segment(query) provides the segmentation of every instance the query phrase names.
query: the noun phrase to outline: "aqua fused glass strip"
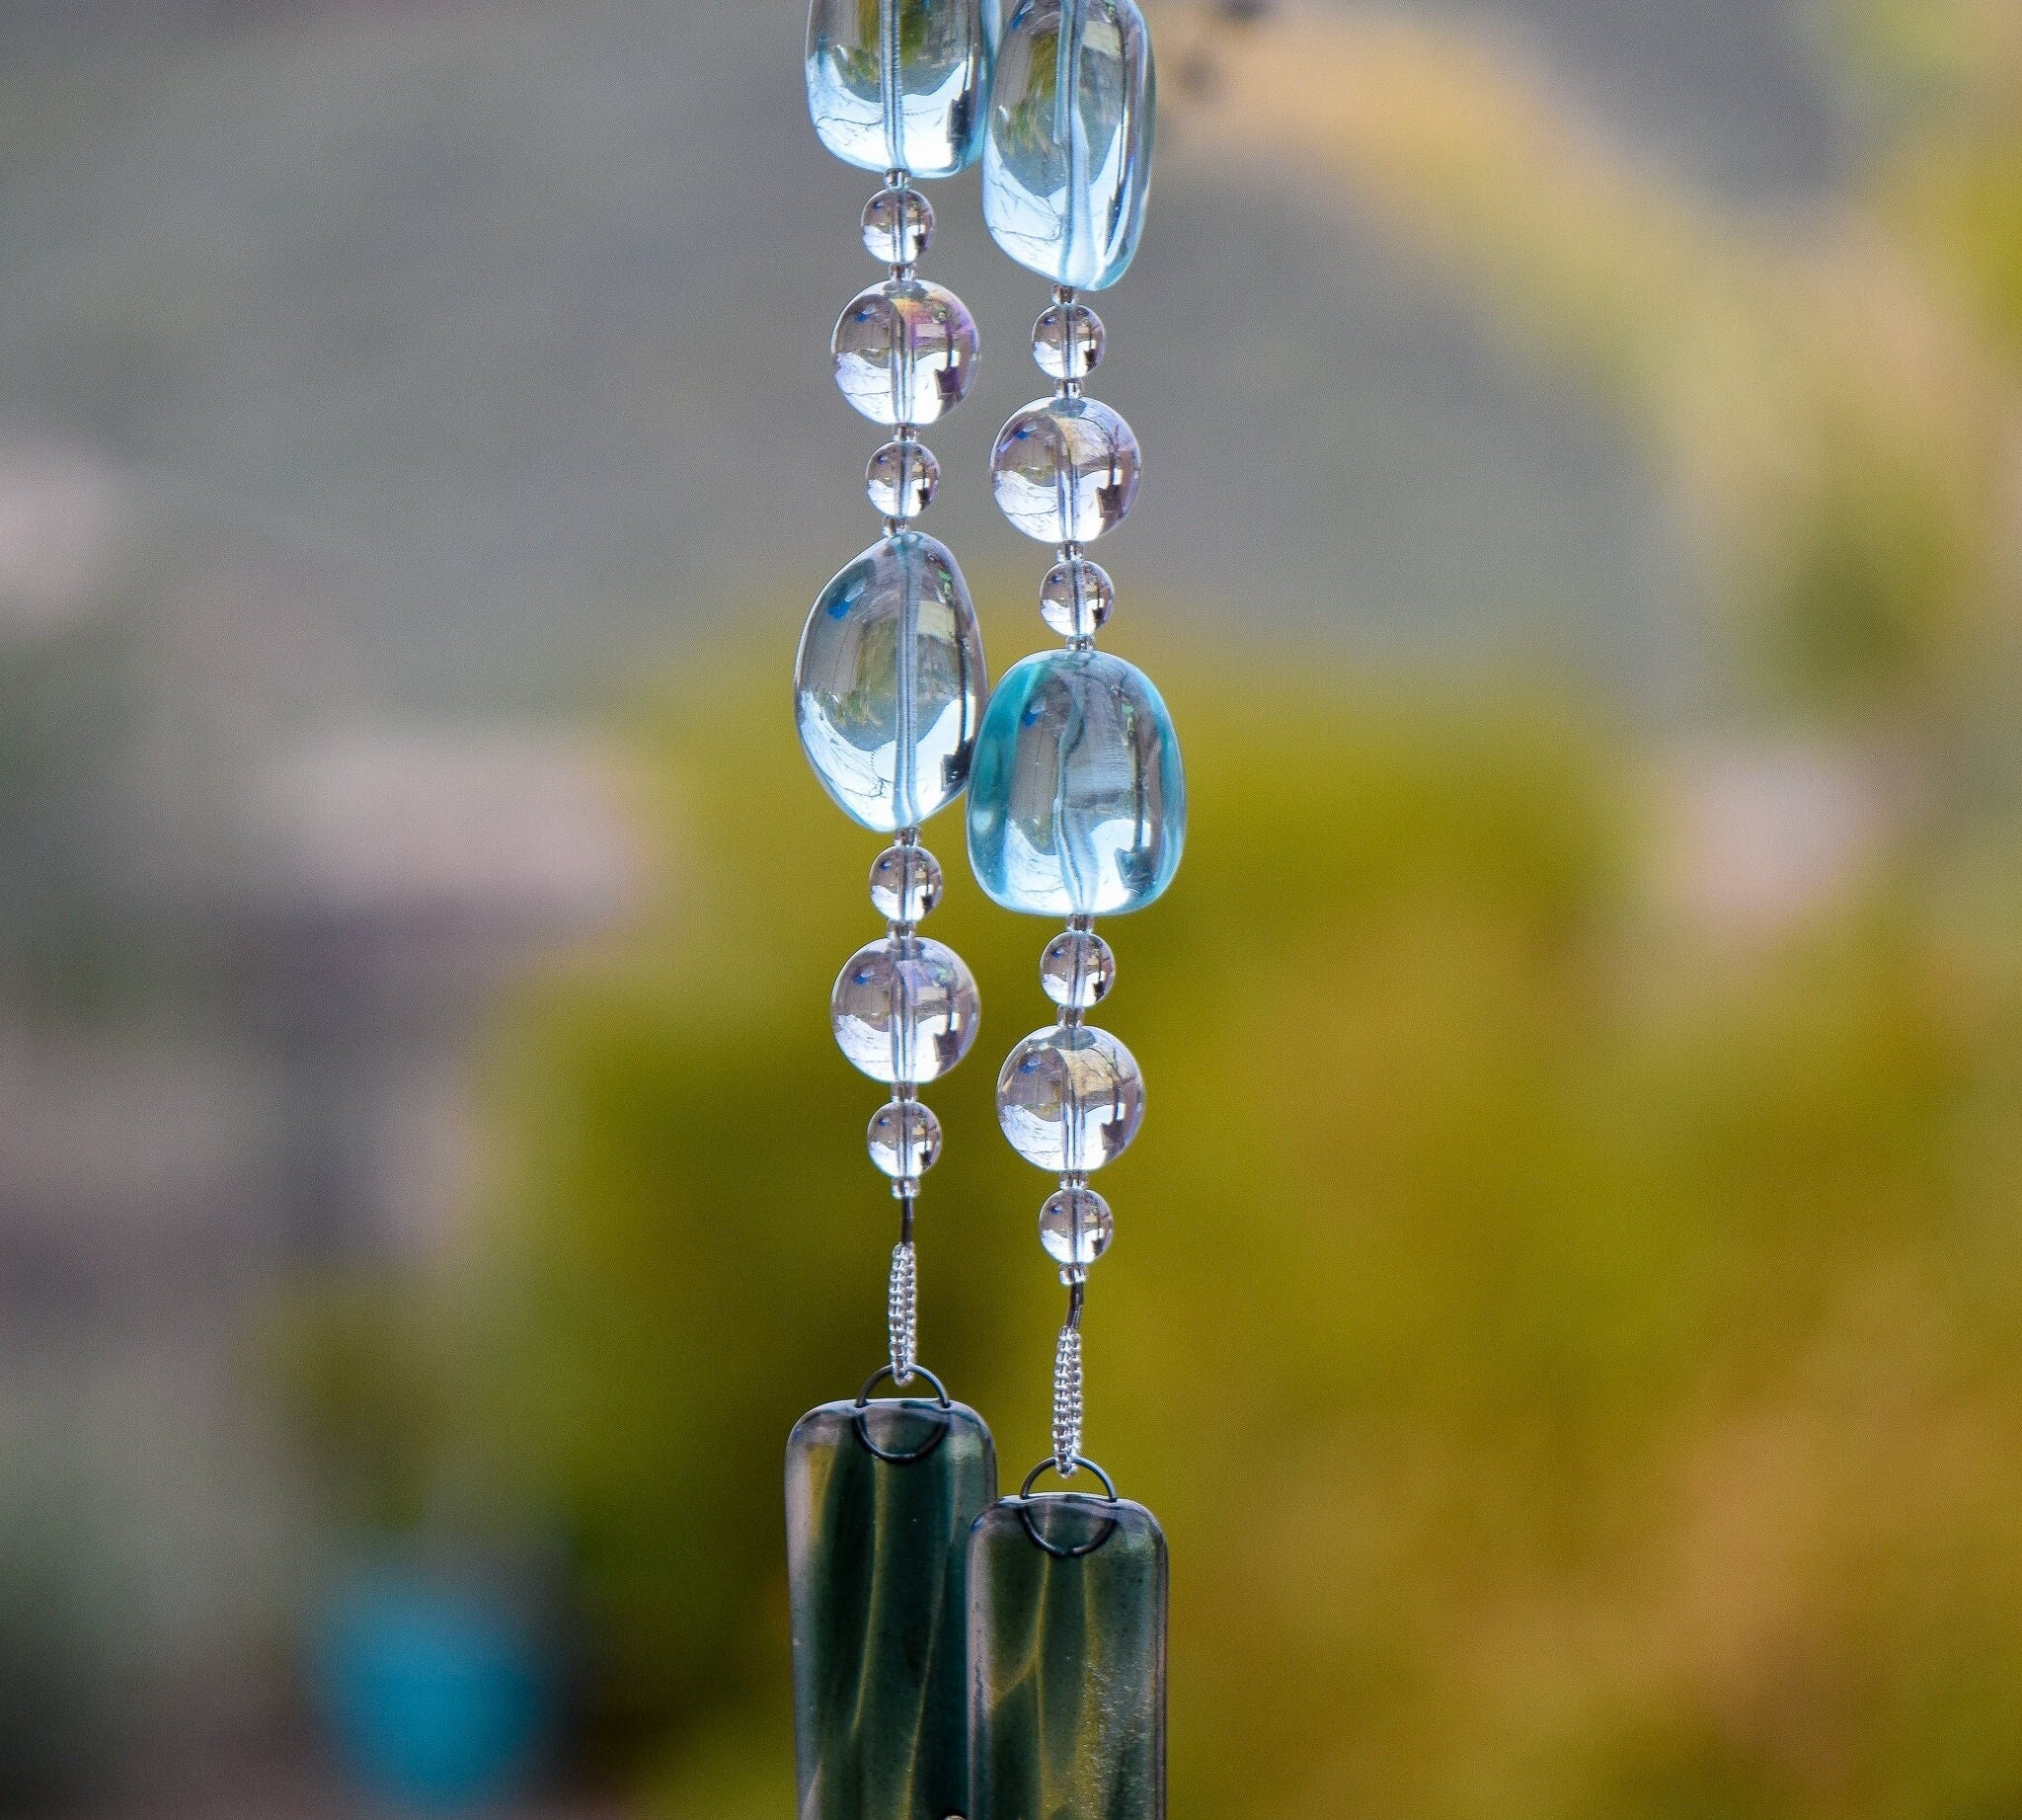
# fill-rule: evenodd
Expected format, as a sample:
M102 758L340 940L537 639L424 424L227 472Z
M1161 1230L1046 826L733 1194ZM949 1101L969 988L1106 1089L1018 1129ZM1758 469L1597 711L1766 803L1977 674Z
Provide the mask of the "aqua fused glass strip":
M968 1820L1163 1820L1165 1809L1165 1683L1167 1553L1163 1535L1149 1511L1132 1502L1067 1494L1001 1499L978 1519L970 1543L970 1643L972 1783Z
M800 1820L942 1820L969 1812L965 1668L966 1537L997 1490L994 1447L982 1419L964 1405L907 1398L827 1404L803 1417L789 1441L787 1464L790 1590Z
M812 0L806 51L806 78L811 117L823 145L837 157L866 170L905 169L916 178L944 178L967 168L978 155L998 22L992 17L999 0Z

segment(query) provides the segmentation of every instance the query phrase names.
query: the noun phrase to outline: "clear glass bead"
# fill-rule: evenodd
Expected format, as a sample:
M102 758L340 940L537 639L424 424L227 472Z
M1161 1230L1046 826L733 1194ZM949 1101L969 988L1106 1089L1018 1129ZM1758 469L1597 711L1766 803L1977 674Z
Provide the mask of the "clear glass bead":
M931 244L935 226L935 213L927 198L914 188L896 189L888 187L877 192L867 203L862 216L863 243L872 258L889 267L904 267L916 264Z
M835 380L849 402L865 416L888 427L932 425L959 404L971 385L978 345L976 326L963 301L947 288L915 278L891 278L860 293L840 315L831 341Z
M1004 27L991 93L983 159L983 212L988 229L1007 256L1061 285L1098 291L1121 278L1137 249L1152 160L1155 79L1149 37L1133 0L1020 0Z
M1035 1165L1056 1174L1085 1174L1116 1158L1135 1137L1143 1114L1143 1084L1138 1067L1127 1048L1110 1033L1083 1025L1051 1027L1029 1036L1008 1057L997 1083L996 1102L1000 1124L1013 1149Z
M1064 639L1092 638L1108 621L1114 608L1114 586L1107 572L1099 565L1082 557L1058 562L1047 573L1041 588L1041 615L1048 626Z
M1069 929L1054 937L1042 955L1041 974L1043 989L1051 1001L1065 1008L1085 1011L1098 1005L1108 994L1117 976L1114 953L1103 938L1088 931Z
M915 1181L938 1161L943 1143L941 1124L932 1110L915 1099L894 1099L878 1110L871 1120L867 1134L868 1151L877 1169L896 1181Z
M825 789L844 811L869 829L889 835L919 825L961 794L968 780L975 734L988 690L980 633L969 592L952 554L934 538L908 529L882 540L845 567L825 588L811 611L799 649L795 677L798 728L805 752Z
M1045 1202L1039 1222L1042 1246L1052 1260L1069 1269L1084 1269L1100 1259L1110 1247L1114 1234L1114 1216L1103 1196L1084 1186L1066 1186Z
M1051 544L1090 542L1124 519L1137 493L1140 464L1138 444L1128 423L1109 406L1089 398L1050 398L1032 403L1012 417L998 435L991 457L992 484L998 506L1013 525L1033 538Z
M1106 330L1097 312L1082 303L1054 303L1040 315L1033 333L1033 356L1041 370L1055 380L1079 382L1101 362L1106 347Z
M950 947L916 935L897 935L867 946L852 957L837 978L831 997L831 1022L838 1044L852 1065L881 1083L918 1085L940 1078L961 1061L974 1041L979 1017L978 991L967 965Z
M1186 787L1179 747L1167 709L1151 681L1131 665L1108 653L1077 646L1027 657L1004 676L985 710L972 764L967 837L972 868L985 893L1004 908L1050 916L1112 914L1144 908L1164 892L1178 869L1186 833Z
M916 923L937 909L943 893L943 874L933 854L917 845L895 844L882 852L871 868L869 887L873 907L890 922Z
M938 489L941 472L937 457L921 443L907 439L885 443L871 457L866 470L866 491L873 508L883 516L906 522L922 514L932 503Z
M882 172L900 167L919 177L948 177L967 167L978 155L990 78L993 24L986 15L1000 0L813 0L807 40L805 70L810 112L819 138L831 153L860 168Z

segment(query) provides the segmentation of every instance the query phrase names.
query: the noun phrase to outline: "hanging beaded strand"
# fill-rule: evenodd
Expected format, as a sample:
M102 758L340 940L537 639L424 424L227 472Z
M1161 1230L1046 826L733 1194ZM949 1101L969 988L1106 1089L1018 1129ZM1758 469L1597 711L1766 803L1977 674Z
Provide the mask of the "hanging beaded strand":
M1084 389L1107 350L1106 327L1076 288L1113 283L1134 253L1148 174L1152 82L1148 39L1129 0L1025 0L1007 26L984 149L984 216L1003 251L1056 281L1033 332L1033 356L1053 390L1013 415L994 444L990 473L998 506L1021 532L1055 546L1055 561L1040 587L1041 615L1066 648L1027 659L1004 677L984 719L968 818L971 857L985 892L1007 908L1068 918L1041 958L1042 987L1057 1008L1057 1023L1024 1040L1007 1060L996 1091L1000 1122L1014 1149L1060 1179L1041 1213L1040 1237L1069 1293L1067 1313L1055 1347L1052 1419L1054 1464L1064 1477L1077 1470L1083 1419L1081 1323L1090 1268L1111 1245L1115 1219L1088 1175L1128 1147L1142 1121L1143 1087L1138 1066L1121 1041L1085 1021L1115 984L1115 956L1095 928L1095 915L1137 910L1163 893L1178 865L1184 838L1184 779L1170 718L1148 677L1095 646L1116 605L1113 580L1085 549L1127 515L1139 490L1140 449L1127 421Z
M915 1223L921 1182L941 1152L941 1128L919 1093L964 1059L976 1034L977 989L961 957L919 931L942 896L942 874L918 831L965 791L987 685L976 618L954 555L917 527L938 487L939 466L919 435L961 402L974 373L976 330L961 299L916 273L933 237L934 211L915 184L962 171L978 157L994 40L995 0L812 0L804 63L810 114L825 148L884 182L861 215L862 243L885 271L843 310L832 335L833 375L849 404L884 430L864 477L883 534L828 582L809 613L795 668L795 713L804 751L825 790L848 816L887 840L870 871L870 895L885 931L844 966L831 992L832 1031L849 1062L890 1089L867 1130L869 1153L899 1203L887 1296L888 1360L854 1395L810 1409L788 1438L785 1479L799 1820L934 1820L971 1811L967 1691L967 1536L997 1491L994 1443L979 1415L954 1398L920 1359ZM872 1395L888 1377L895 1393Z
M918 931L942 896L942 869L920 841L920 825L963 791L986 685L979 628L960 570L948 548L914 527L935 498L942 470L918 433L952 411L970 389L977 353L976 326L960 297L916 274L935 232L934 210L901 158L921 162L930 176L952 175L976 156L978 108L948 105L951 86L981 94L992 35L978 0L928 9L918 42L907 36L896 0L871 10L817 0L811 15L808 69L811 112L823 144L850 164L889 167L861 216L863 245L889 276L851 299L830 341L835 380L850 405L891 433L867 463L864 486L886 535L829 583L809 617L796 668L796 716L808 759L843 811L895 841L873 863L869 893L888 934L850 959L833 988L830 1018L840 1047L853 1065L894 1090L868 1128L870 1159L890 1178L901 1212L887 1290L890 1373L902 1387L918 1370L918 1265L913 1233L921 1179L942 1151L941 1125L917 1092L961 1061L973 1040L979 1011L975 985L961 957ZM862 80L866 64L882 72L874 85Z

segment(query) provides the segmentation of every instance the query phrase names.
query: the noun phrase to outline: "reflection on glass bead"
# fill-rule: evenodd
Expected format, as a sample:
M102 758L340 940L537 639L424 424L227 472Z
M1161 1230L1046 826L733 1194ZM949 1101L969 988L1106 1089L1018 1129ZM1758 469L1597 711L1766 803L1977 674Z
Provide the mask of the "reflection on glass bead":
M1079 558L1056 563L1048 573L1041 588L1041 615L1049 627L1065 639L1089 639L1107 623L1114 606L1114 587L1106 570L1090 560Z
M979 628L962 573L946 546L918 531L900 531L866 550L829 582L810 613L797 658L795 684L798 726L804 749L822 785L845 812L870 829L888 835L920 824L960 795L968 780L975 734L987 689Z
M977 351L977 330L966 306L951 290L914 278L894 278L859 293L839 318L831 341L836 384L856 409L879 424L920 426L934 423L958 405L969 390Z
M1137 442L1127 422L1109 406L1088 398L1049 398L1025 407L1004 426L992 450L991 469L996 502L1008 519L1028 536L1051 544L1091 541L1121 521L1129 510L1138 489L1140 460Z
M934 209L925 196L917 190L885 188L876 193L866 205L862 218L863 243L872 257L887 266L899 267L914 265L931 244L935 223Z
M1041 370L1058 381L1081 381L1101 362L1106 345L1105 327L1096 312L1082 303L1054 303L1039 316L1033 335L1033 356Z
M819 138L832 154L860 168L883 172L898 167L925 178L952 176L972 162L978 151L990 77L992 31L986 13L996 0L813 0L804 64L810 112Z
M1051 1027L1027 1037L1008 1057L997 1083L996 1102L1000 1124L1014 1150L1038 1167L1060 1174L1090 1172L1120 1155L1137 1134L1143 1111L1143 1086L1138 1067L1127 1048L1110 1033L1083 1025Z
M831 998L831 1020L837 1042L851 1063L871 1077L888 1084L922 1084L942 1076L961 1061L974 1040L979 1016L978 991L965 962L946 945L915 935L893 936L858 951L838 976Z
M1099 1004L1108 994L1116 978L1115 956L1106 941L1091 932L1069 929L1054 937L1042 955L1041 972L1043 988L1048 997L1062 1007L1085 1011Z
M1133 0L1020 0L1005 26L991 94L983 158L983 212L990 232L1006 255L1059 284L1095 291L1122 277L1137 249L1152 159L1155 81L1149 37Z
M881 446L871 457L866 472L866 491L873 508L885 517L907 521L920 515L933 502L940 480L940 466L932 451L914 440L896 440Z
M1049 1257L1068 1268L1084 1268L1099 1260L1109 1248L1114 1234L1114 1214L1103 1197L1087 1187L1074 1186L1061 1189L1047 1200L1040 1215L1041 1242Z
M867 1136L869 1153L876 1167L894 1180L914 1181L938 1161L942 1147L942 1130L936 1114L917 1100L895 1099L883 1107L872 1117Z
M1178 869L1186 835L1186 788L1179 748L1166 707L1148 677L1121 658L1088 648L1067 648L1028 657L1008 673L990 699L977 738L972 769L967 838L972 867L987 896L1004 908L1050 916L1109 914L1141 909L1162 894Z
M889 921L914 924L933 911L943 897L943 874L933 854L920 846L896 844L885 850L873 864L870 875L870 895L874 908Z

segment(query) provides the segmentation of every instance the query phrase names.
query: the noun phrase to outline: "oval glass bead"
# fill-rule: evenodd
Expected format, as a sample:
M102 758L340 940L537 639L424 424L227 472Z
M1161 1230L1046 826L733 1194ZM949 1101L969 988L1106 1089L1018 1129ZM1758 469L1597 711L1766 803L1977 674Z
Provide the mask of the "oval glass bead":
M864 1073L886 1084L919 1085L941 1077L962 1060L973 1042L979 1019L978 991L965 961L946 945L917 935L896 935L866 947L853 956L838 976L831 996L831 1024L839 1046L848 1060Z
M1083 1011L1094 1008L1108 995L1117 975L1114 953L1101 937L1085 930L1069 929L1054 937L1044 952L1041 965L1042 986L1048 997L1064 1008Z
M992 236L1006 256L1061 285L1097 291L1115 282L1129 266L1139 241L1152 160L1156 82L1149 37L1134 0L1020 0L1004 27L991 95L983 154L983 213Z
M1104 1256L1114 1238L1114 1216L1104 1197L1087 1187L1071 1186L1060 1189L1046 1201L1039 1220L1042 1247L1056 1262L1070 1269L1084 1269Z
M901 1182L915 1181L938 1161L944 1141L938 1116L920 1101L894 1099L874 1114L867 1131L867 1147L875 1166L889 1177Z
M1078 382L1086 378L1102 360L1106 346L1106 330L1097 312L1082 303L1054 303L1040 315L1033 333L1033 356L1041 370L1057 381Z
M994 22L986 16L997 0L813 0L806 47L805 74L811 119L824 147L851 165L878 172L901 168L922 179L950 176L968 167L978 155L990 79Z
M871 257L890 267L913 266L930 246L935 226L935 213L927 198L917 190L886 188L876 193L864 208L861 225L864 245Z
M933 854L921 846L897 844L886 849L872 865L868 889L874 908L891 922L916 923L939 907L944 887L943 873Z
M1039 541L1053 544L1090 542L1123 520L1135 499L1140 479L1140 454L1134 434L1118 412L1097 400L1077 396L1038 400L1013 416L999 434L991 455L992 487L999 508L1015 527Z
M894 278L861 292L839 317L831 341L834 377L843 394L861 414L887 427L930 425L959 405L971 385L978 345L975 324L962 300L944 287L914 278Z
M1080 1174L1097 1169L1121 1154L1134 1138L1141 1123L1144 1097L1141 1073L1130 1052L1108 1031L1080 1025L1052 1027L1030 1035L1012 1051L1000 1074L996 1097L1000 1125L1013 1148L1028 1161L1050 1172Z
M1112 580L1101 566L1083 557L1055 563L1044 580L1041 591L1041 614L1046 624L1064 639L1088 640L1108 622L1114 607L1115 595Z
M1168 710L1147 676L1120 657L1091 649L1070 648L1028 657L1006 673L985 710L972 767L967 838L973 870L986 895L1004 908L1049 916L1122 913L1141 909L1162 895L1178 869L1186 835L1186 793L1180 751Z
M917 826L955 799L966 786L987 686L980 633L969 591L951 552L935 539L917 531L901 531L873 545L832 579L815 603L804 630L795 670L797 725L804 749L818 778L836 803L863 826L888 835Z
M924 444L909 440L894 440L882 445L871 457L866 468L866 493L874 509L886 517L908 521L924 514L937 494L941 473L938 460Z

